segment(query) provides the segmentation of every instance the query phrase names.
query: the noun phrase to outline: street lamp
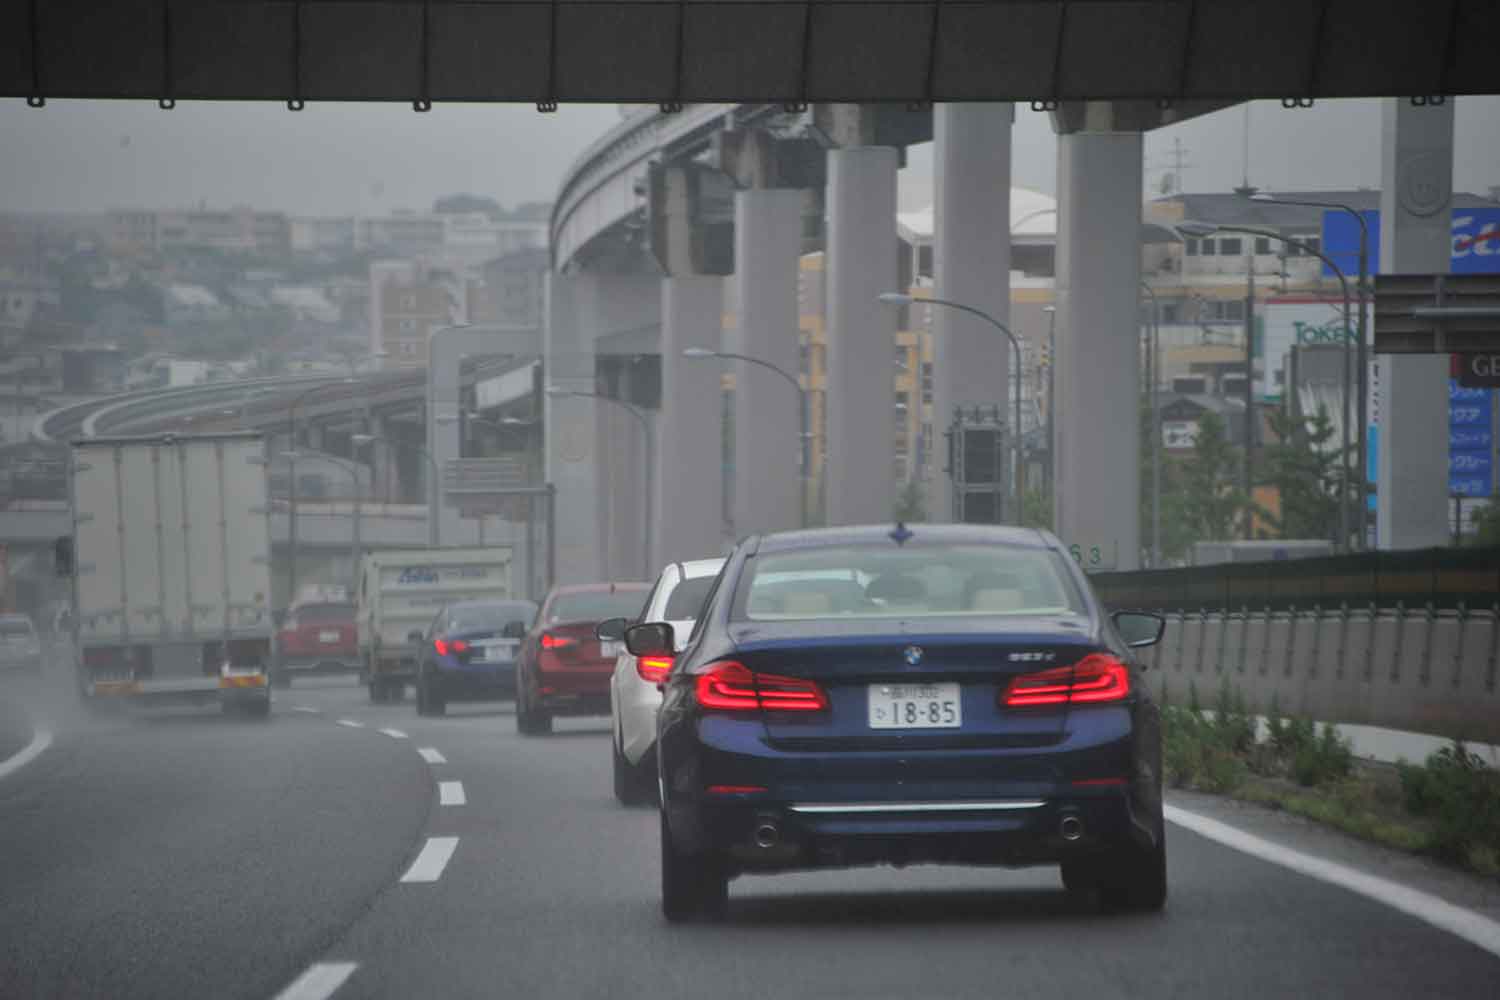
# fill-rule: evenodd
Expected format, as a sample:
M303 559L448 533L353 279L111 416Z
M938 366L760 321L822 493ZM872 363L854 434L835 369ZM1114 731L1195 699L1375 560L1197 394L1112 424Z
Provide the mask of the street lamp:
M1351 296L1348 281L1343 271L1326 254L1306 243L1286 236L1269 229L1188 221L1177 224L1176 229L1183 235L1196 238L1220 232L1233 232L1277 240L1305 254L1319 258L1334 272L1340 282L1343 301L1344 336L1343 340L1344 376L1341 422L1341 478L1339 504L1339 518L1342 546L1347 547L1350 541L1351 523L1349 507L1349 487L1351 480L1350 428L1351 420L1350 406L1352 401L1350 332L1351 328ZM1247 408L1247 454L1252 442L1249 433L1251 414ZM1253 380L1253 371L1247 371L1247 380Z
M1049 318L1047 379L1047 426L1046 430L1048 454L1047 477L1046 487L1049 498L1055 493L1055 471L1057 459L1055 425L1055 373L1057 362L1055 335L1057 306L1049 304L1042 307Z
M428 450L419 445L388 439L365 433L355 433L349 438L356 447L376 443L383 444L393 451L398 448L408 448L422 455L429 464L433 484L438 483L441 473L436 461ZM441 548L440 521L435 501L440 494L439 490L435 487L429 491L428 517L429 531L429 546L433 548Z
M363 488L357 463L349 462L327 455L319 454L318 458L342 469L350 474L353 488L353 520L351 546L352 571L351 576L351 594L357 590L357 583L362 552L362 496ZM288 449L279 454L294 465L300 454L296 449Z
M1366 531L1369 486L1368 477L1368 422L1367 297L1369 293L1369 227L1365 214L1346 204L1330 201L1282 198L1262 193L1250 195L1251 200L1262 203L1319 208L1344 212L1357 222L1360 234L1358 255L1357 296L1359 305L1355 364L1356 407L1357 460L1359 471L1356 499L1358 524L1357 547L1363 549L1367 546ZM1345 386L1350 384L1348 352L1345 352Z
M808 406L807 393L798 377L777 365L759 358L733 352L719 351L701 347L689 347L682 350L683 356L690 359L715 359L740 361L756 365L773 372L788 382L797 394L799 405L799 525L805 529L808 525L808 491L810 479L810 429L808 425Z
M1015 492L1015 522L1019 525L1024 523L1024 462L1022 450L1021 411L1021 386L1022 352L1019 340L1007 326L980 309L950 300L935 298L918 299L909 294L897 292L885 292L878 295L879 302L894 306L909 306L919 301L923 304L947 307L973 315L989 323L1006 335L1013 349L1015 361L1014 382L1014 425L1012 430L1015 470L1013 488Z
M298 495L296 469L296 449L299 445L298 434L298 409L307 398L332 386L357 384L358 380L351 376L336 381L319 383L303 391L294 398L289 407L290 454L289 479L288 536L289 543L288 560L288 602L296 599L298 540Z
M646 453L645 498L644 506L645 524L643 535L643 572L648 578L651 573L651 561L653 552L654 486L653 480L655 475L654 457L655 447L654 432L650 420L641 409L630 403L600 393L569 389L561 386L550 384L545 387L546 395L555 399L569 397L593 399L608 402L629 412L640 424L644 437Z

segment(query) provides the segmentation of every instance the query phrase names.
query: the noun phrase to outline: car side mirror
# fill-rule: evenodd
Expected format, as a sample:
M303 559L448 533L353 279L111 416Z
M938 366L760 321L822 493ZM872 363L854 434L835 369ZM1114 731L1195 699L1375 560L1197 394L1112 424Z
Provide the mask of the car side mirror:
M412 644L420 644L424 638L423 632L419 630L412 630L408 632L406 637L408 642Z
M623 639L629 626L629 621L623 617L617 617L604 620L597 624L595 628L596 638L602 641L618 641Z
M1148 647L1157 644L1163 636L1167 621L1162 616L1150 613L1134 611L1117 611L1112 614L1112 619L1117 630L1128 646L1132 648Z
M503 638L520 639L524 638L528 629L526 623L522 621L512 621L505 625L501 633Z
M648 623L632 626L624 631L624 640L628 651L635 656L674 656L676 652L674 631L673 626L667 623Z

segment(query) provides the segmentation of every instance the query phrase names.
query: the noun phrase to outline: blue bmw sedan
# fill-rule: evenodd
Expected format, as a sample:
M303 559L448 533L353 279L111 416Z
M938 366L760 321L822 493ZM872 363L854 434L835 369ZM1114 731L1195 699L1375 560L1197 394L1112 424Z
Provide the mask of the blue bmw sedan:
M889 524L748 537L731 554L666 682L658 722L663 910L672 922L713 915L725 909L728 882L739 875L881 864L1060 865L1065 888L1095 894L1109 907L1159 910L1167 893L1161 785L1160 720L1131 649L1158 642L1164 623L1154 615L1103 611L1086 580L1054 535L1034 530L982 526ZM670 655L678 650L671 625L647 621L626 632L627 647L637 656Z

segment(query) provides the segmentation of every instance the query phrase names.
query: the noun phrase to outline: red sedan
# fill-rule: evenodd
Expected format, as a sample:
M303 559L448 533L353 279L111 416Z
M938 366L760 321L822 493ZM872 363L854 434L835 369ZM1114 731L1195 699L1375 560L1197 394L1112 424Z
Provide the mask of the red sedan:
M620 648L616 642L598 640L593 630L600 621L620 617L637 620L645 604L650 586L642 582L620 582L555 587L547 596L535 623L523 643L517 665L516 719L518 732L527 735L550 733L554 716L608 715L610 711L610 680Z

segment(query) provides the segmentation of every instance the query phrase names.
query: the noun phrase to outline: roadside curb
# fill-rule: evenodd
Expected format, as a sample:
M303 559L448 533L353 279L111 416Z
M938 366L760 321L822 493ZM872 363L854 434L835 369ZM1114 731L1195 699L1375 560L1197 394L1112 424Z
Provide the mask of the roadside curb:
M46 751L53 743L53 733L47 725L23 708L21 710L30 727L30 741L15 753L0 762L0 781L19 771Z

